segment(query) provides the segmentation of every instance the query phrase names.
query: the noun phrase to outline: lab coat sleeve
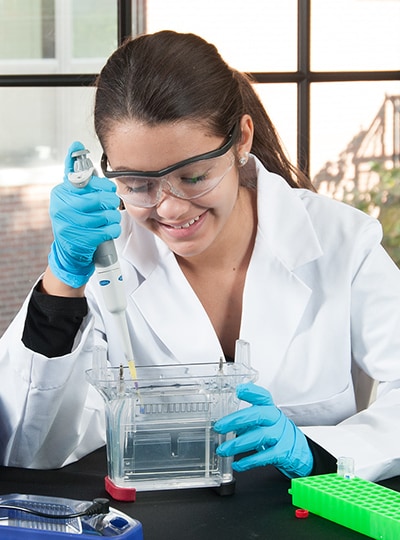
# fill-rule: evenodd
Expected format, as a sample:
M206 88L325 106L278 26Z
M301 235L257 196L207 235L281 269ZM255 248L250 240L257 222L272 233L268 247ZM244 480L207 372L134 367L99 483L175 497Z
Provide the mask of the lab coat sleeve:
M1 339L0 372L0 458L3 465L43 469L60 467L81 457L104 444L104 408L101 397L85 380L85 371L92 366L93 324L93 317L90 313L85 319L75 341L72 353L61 357L48 358L26 348L21 340L29 297Z
M334 426L312 426L303 428L304 433L336 457L343 456L354 457L356 475L371 480L376 481L400 474L400 287L400 271L379 244L369 250L366 248L362 263L355 273L352 285L352 302L351 317L353 362L370 377L379 382L376 400L366 409Z
M396 476L400 474L399 431L400 405L400 389L392 389L389 393L378 399L367 409L347 419L336 426L314 426L302 428L303 432L310 438L315 441L337 458L341 456L352 457L355 463L355 475L373 481L377 481Z

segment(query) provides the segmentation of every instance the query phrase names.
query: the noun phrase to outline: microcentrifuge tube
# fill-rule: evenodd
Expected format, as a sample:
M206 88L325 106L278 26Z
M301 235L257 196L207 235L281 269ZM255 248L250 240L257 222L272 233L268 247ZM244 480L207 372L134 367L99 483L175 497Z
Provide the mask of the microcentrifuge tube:
M354 459L351 457L339 457L337 463L337 472L338 476L342 476L343 478L350 479L354 478L355 474L354 473Z

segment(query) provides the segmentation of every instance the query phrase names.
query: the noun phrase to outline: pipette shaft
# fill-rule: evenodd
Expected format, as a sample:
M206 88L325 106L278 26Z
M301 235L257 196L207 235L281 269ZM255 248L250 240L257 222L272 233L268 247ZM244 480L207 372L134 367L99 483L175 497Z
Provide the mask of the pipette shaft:
M114 316L120 332L125 359L133 379L137 378L131 341L126 316L127 300L124 285L114 241L109 240L99 245L95 253L94 260L96 271L106 307ZM70 155L75 158L74 167L74 172L68 175L69 181L77 187L82 188L86 186L89 182L94 170L91 160L86 155L90 152L86 149L75 152Z

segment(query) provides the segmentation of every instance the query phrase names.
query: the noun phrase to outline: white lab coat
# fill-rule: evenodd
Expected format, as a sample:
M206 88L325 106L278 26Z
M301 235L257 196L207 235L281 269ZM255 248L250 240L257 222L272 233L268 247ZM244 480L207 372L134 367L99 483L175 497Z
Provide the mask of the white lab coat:
M352 456L355 460L357 475L374 480L400 474L400 272L380 245L382 229L376 220L346 205L302 189L292 189L279 177L268 172L256 160L258 172L258 228L255 246L246 277L240 337L250 343L252 365L259 373L258 383L271 391L275 401L307 435L336 456ZM105 310L96 280L92 278L86 290L90 309L76 338L73 351L64 357L49 359L24 347L21 341L27 301L1 340L0 375L0 449L2 462L8 465L41 468L58 467L80 458L104 443L103 399L85 380L84 370L91 368L93 344L107 338L110 363L117 366L123 361L118 332L113 317ZM217 361L223 352L208 317L167 246L124 214L123 231L117 242L128 298L129 325L137 364ZM356 400L352 375L352 361L372 378L381 382L376 403L356 415Z

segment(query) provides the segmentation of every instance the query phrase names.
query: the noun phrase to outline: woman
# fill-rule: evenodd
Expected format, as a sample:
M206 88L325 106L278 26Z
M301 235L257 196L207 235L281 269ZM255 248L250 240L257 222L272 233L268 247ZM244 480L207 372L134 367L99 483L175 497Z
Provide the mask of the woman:
M289 477L334 471L338 455L354 457L357 475L374 480L400 474L400 362L399 271L380 245L382 234L379 222L355 209L316 194L309 181L286 159L277 135L248 78L227 66L213 46L196 36L165 31L126 42L109 58L96 83L95 128L104 151L101 168L106 178L94 177L86 188L76 190L66 179L72 168L71 153L84 147L76 142L68 151L64 182L53 190L50 207L54 236L47 269L2 340L1 352L3 425L1 441L4 464L32 467L55 467L71 462L105 443L101 401L84 381L84 371L90 367L94 344L106 344L111 365L123 362L115 321L105 308L93 275L93 255L100 242L115 237L128 295L128 317L135 358L141 363L215 362L222 354L231 362L238 337L251 343L252 365L259 373L259 385L238 387L238 396L251 405L217 422L215 429L221 432L237 430L238 436L217 449L222 456L250 452L233 466L238 470L272 463ZM376 403L357 414L357 372L362 372L381 382ZM117 210L121 197L126 210Z

